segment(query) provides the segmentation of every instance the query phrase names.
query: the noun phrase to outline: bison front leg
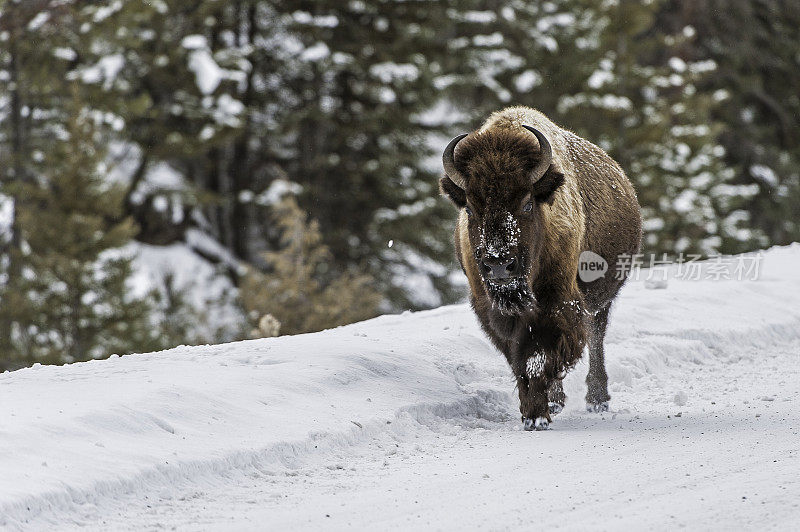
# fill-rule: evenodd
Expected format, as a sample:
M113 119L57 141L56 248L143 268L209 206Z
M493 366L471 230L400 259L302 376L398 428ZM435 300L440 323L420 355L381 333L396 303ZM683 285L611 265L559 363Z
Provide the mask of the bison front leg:
M519 369L521 375L518 379L520 402L520 409L525 430L546 430L552 421L551 414L557 414L563 407L565 397L559 376L563 373L559 357L555 354L540 349L535 351L524 359L524 363Z
M520 403L520 411L522 416L523 428L526 430L546 430L549 426L551 419L548 405L547 386L543 379L539 378L530 378L527 374L517 378Z
M520 402L520 409L525 430L542 430L547 429L552 421L551 414L558 414L563 408L565 400L561 379L556 376L562 373L557 357L547 357L542 351L526 358L523 376L518 379Z
M565 307L529 327L530 336L520 343L521 348L515 369L518 379L520 398L520 407L526 429L542 430L548 428L551 419L550 415L560 412L564 405L565 397L561 380L569 369L573 367L581 355L585 342L585 329L580 304Z

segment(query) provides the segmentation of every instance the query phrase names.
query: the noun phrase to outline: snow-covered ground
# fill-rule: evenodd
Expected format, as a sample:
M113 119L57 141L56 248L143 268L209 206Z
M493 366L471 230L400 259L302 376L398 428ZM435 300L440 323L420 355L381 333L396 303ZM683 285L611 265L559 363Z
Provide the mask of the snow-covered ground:
M800 522L800 245L766 251L758 281L670 280L667 289L648 290L643 281L630 282L617 302L606 343L613 411L594 415L583 410L585 363L566 379L567 407L546 432L522 432L513 381L502 356L487 343L467 305L418 313L384 317L320 333L211 346L192 347L58 367L36 367L0 375L0 529L120 529L177 528L181 530L236 529L461 529L560 528L573 529L674 528L683 524L695 529L792 529Z

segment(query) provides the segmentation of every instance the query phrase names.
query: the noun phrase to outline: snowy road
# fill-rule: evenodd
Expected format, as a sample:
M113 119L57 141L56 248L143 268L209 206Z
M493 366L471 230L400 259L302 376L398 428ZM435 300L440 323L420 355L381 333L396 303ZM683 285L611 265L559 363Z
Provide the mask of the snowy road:
M76 528L133 530L169 528L184 530L344 529L374 527L381 529L547 528L586 529L674 528L683 524L692 529L796 529L800 512L800 245L767 252L760 281L671 281L666 290L646 290L642 283L630 283L619 301L607 339L612 412L601 415L582 411L584 363L564 383L570 399L549 432L521 432L512 379L501 356L486 343L466 306L456 306L405 316L386 317L315 335L171 351L59 368L35 368L0 376L0 529Z
M517 420L479 423L473 416L426 420L400 437L390 433L344 452L336 452L281 474L253 473L211 488L195 487L162 499L155 497L139 503L130 502L102 522L103 528L176 527L183 529L230 528L260 530L268 522L276 529L362 528L375 524L380 529L483 529L542 528L631 530L644 528L673 529L681 525L703 530L760 529L771 522L775 529L794 529L800 522L800 355L798 342L774 347L761 363L764 371L754 371L752 358L702 365L687 374L682 367L665 373L635 391L642 399L620 399L625 411L599 416L575 410L562 413L554 429L540 436L520 431ZM686 389L694 400L681 407L662 400L672 389Z

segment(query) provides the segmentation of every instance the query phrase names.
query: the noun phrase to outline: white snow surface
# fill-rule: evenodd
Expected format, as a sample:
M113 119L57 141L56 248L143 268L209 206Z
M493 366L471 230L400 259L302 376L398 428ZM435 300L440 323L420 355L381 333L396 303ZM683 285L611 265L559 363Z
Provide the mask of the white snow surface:
M629 282L615 305L606 344L612 411L594 415L583 408L585 360L564 380L569 402L547 432L522 432L513 378L502 356L486 340L467 305L383 317L319 333L165 351L55 367L38 366L0 375L0 529L178 530L502 529L704 529L792 529L800 522L800 244L766 251L758 281L695 281L671 279L666 290L645 290L643 281Z

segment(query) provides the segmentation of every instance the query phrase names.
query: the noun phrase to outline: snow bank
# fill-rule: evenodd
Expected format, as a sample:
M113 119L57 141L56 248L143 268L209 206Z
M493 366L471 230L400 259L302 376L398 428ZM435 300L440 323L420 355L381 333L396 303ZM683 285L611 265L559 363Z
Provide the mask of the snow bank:
M127 494L168 491L180 485L209 483L241 473L279 471L311 460L323 449L346 449L386 432L397 438L411 437L415 425L444 420L479 426L518 418L512 377L502 356L486 341L467 305L385 317L319 333L188 348L54 367L34 367L0 375L0 527L17 528L32 524L77 524L101 502ZM647 290L642 280L628 284L615 309L606 342L612 396L635 397L636 384L669 367L685 365L687 370L710 359L727 361L730 351L751 353L754 365L765 347L799 337L800 245L766 251L758 281L685 281L671 278L665 290ZM565 388L570 397L566 410L582 408L584 363L567 378ZM676 402L693 401L678 389Z

